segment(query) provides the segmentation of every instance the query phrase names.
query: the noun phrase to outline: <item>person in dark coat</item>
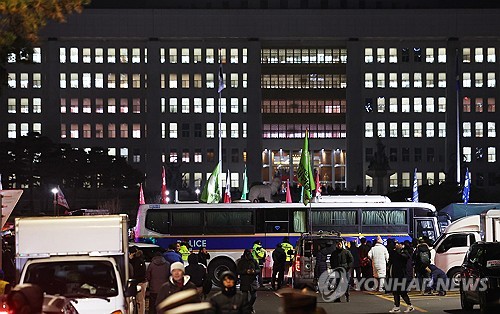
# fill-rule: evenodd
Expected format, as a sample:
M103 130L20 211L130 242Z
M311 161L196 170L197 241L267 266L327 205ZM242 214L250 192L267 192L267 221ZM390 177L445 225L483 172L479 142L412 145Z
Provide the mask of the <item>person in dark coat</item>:
M172 294L185 290L192 289L196 289L196 285L190 281L190 277L185 274L185 269L183 263L179 262L171 263L170 270L171 275L166 283L162 285L158 294L156 302L157 314L163 314L164 312L161 303ZM197 302L202 302L198 295Z
M319 244L318 252L316 254L315 278L317 280L324 272L328 270L327 259L334 249L333 243L331 242L323 242Z
M220 276L220 280L223 286L221 291L215 294L210 298L210 302L213 308L207 313L212 314L249 314L252 312L250 306L246 297L243 293L236 290L236 277L234 273L230 271L224 271Z
M166 261L160 252L156 252L154 257L152 258L151 262L148 266L146 273L146 278L149 284L149 308L148 313L152 314L156 313L155 306L158 294L162 285L167 282L170 275L170 263Z
M202 264L198 262L199 259L197 254L192 253L188 257L188 261L189 265L185 267L186 275L190 275L190 281L196 285L200 297L203 293L203 288L205 280L207 280L207 271L206 267Z
M253 258L252 253L249 249L245 249L243 254L240 260L237 265L237 272L240 278L240 289L249 301L250 308L253 312L253 306L257 298L256 291L259 285L257 281L257 276L260 272L260 268L258 262Z
M349 250L345 249L341 240L336 243L335 250L331 254L330 259L331 269L339 268L343 268L346 272L347 278L347 286L349 282L349 270L352 266L353 261L353 257ZM350 298L349 290L348 286L345 293L346 301L349 302L349 296ZM340 302L340 298L333 301L336 302Z
M145 313L145 308L146 304L145 299L147 285L146 276L146 268L145 259L142 251L135 246L131 246L129 249L129 260L133 268L133 277L130 278L137 280L139 286L141 287L141 291L137 294L136 298L138 305L139 309L139 313Z
M208 260L211 258L210 255L207 250L206 247L201 247L198 253L198 262L204 265L206 266L204 267L208 267Z
M447 295L446 294L444 287L447 286L448 278L446 274L443 270L432 264L431 263L428 267L428 272L430 272L431 281L430 283L430 287L433 291L437 291L439 288L438 295L443 296ZM439 283L437 282L442 281Z
M372 267L371 262L368 257L368 252L370 251L371 247L367 242L366 237L365 239L364 237L360 239L360 243L361 243L358 249L359 253L360 260L360 264L362 276L365 279L371 278L373 276L372 273Z
M282 283L283 285L285 267L286 261L286 254L281 244L282 243L278 243L275 249L272 254L273 264L273 269L271 285L273 290L276 290L276 280L277 282L277 289L281 289Z
M176 263L174 262L179 262L183 263L182 257L180 253L177 250L179 246L178 244L174 243L172 244L170 244L167 250L163 255L166 260L167 261L171 264Z
M430 278L429 274L426 268L430 265L431 257L431 253L428 245L425 241L425 239L420 238L419 243L415 249L412 258L414 266L415 274L418 279L421 286L422 290L428 291L427 287L424 287L424 282Z
M360 256L356 241L351 241L350 244L349 250L353 258L353 261L352 266L350 269L350 286L355 289L359 290L356 283L360 281L361 277Z
M407 271L406 265L408 260L410 257L410 252L407 251L402 244L396 242L393 249L389 253L389 258L391 262L390 275L392 279L392 291L394 298L394 307L390 311L390 313L394 313L401 312L400 307L400 301L402 297L408 307L404 312L409 312L414 311L411 301L408 295L407 290L408 284L411 278ZM404 285L400 283L407 281Z

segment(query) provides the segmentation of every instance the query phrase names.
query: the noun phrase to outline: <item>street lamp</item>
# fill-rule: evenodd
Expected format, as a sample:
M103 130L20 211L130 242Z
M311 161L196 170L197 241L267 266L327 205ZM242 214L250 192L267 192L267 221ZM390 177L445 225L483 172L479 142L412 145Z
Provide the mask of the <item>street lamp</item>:
M199 199L200 189L198 188L196 188L195 192L197 196L197 201L199 201Z
M58 188L54 187L51 191L53 194L53 206L54 216L57 216L56 212L57 210L57 195L59 191Z

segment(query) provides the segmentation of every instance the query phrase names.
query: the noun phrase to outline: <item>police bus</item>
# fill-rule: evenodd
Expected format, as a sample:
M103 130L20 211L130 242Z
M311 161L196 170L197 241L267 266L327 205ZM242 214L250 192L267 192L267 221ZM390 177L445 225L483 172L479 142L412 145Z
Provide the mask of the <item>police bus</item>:
M290 243L294 245L301 234L306 232L329 231L334 230L340 233L346 241L357 241L362 237L372 238L379 235L384 239L395 238L401 241L426 236L433 240L439 235L435 208L432 204L412 202L391 202L388 198L379 196L366 197L362 196L338 197L323 196L319 201L306 206L301 203L255 203L243 202L211 204L191 203L165 204L147 204L139 206L135 230L136 241L154 243L166 248L173 242L187 242L195 253L202 246L207 248L211 256L208 266L209 275L216 281L221 272L228 269L235 271L236 261L240 258L244 250L252 248L254 241L259 240L268 252L263 277L271 277L272 260L270 253L285 236L289 237Z

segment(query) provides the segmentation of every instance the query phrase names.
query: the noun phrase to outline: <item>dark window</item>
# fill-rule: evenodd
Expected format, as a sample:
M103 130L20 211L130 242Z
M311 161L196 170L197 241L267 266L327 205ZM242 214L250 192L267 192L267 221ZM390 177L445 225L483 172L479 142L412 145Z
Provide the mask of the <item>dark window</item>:
M183 123L182 126L182 137L184 137L185 138L190 136L190 127L188 123Z
M157 232L161 234L169 234L170 219L169 218L169 212L164 210L159 210L151 209L147 211L146 217L145 224L146 229Z
M397 148L390 148L389 161L393 162L397 162L398 158L397 153Z
M437 250L438 254L439 253L447 252L450 249L456 247L468 247L467 240L468 235L466 234L454 234L456 235L451 235L442 242L442 243Z
M409 48L402 48L402 62L409 62L410 58L409 53Z
M476 181L476 185L479 186L484 186L485 181L484 174L481 172L477 172L475 176L476 180L474 181Z
M477 160L482 160L484 156L483 152L483 148L481 147L476 147L475 150L475 155Z
M171 221L170 232L172 234L203 234L203 211L182 211L175 211L171 212L172 217Z
M417 47L416 47L414 49L413 47L414 57L414 62L421 62L422 60L422 53L421 48Z
M226 149L222 149L222 158L223 162L227 162L227 154Z
M237 148L233 148L232 150L231 148L231 162L236 163L240 162L239 161L239 150Z
M422 161L422 149L420 148L415 148L414 151L415 155L414 153L414 158L415 162L419 162Z
M194 137L199 138L203 137L202 136L202 124L198 124L198 123L194 125Z
M372 98L366 98L365 101L365 108L366 112L373 112L373 102Z
M434 148L427 148L427 162L434 162L435 160L435 155Z
M249 233L254 233L254 228L253 211L205 211L206 225L206 234L226 234Z
M407 210L387 209L385 210L363 210L362 215L362 224L366 226L373 226L396 225L407 225L406 218Z
M213 162L215 160L215 156L214 149L207 149L207 158L206 158L208 162Z
M318 211L312 211L312 221L313 225L318 226L334 226L357 225L357 210L320 210Z
M495 186L497 182L497 177L496 173L492 172L491 172L489 173L488 174L488 185L491 186Z
M402 161L407 162L411 161L410 160L410 149L408 148L402 148Z
M373 148L365 148L365 161L367 162L371 162L373 159Z

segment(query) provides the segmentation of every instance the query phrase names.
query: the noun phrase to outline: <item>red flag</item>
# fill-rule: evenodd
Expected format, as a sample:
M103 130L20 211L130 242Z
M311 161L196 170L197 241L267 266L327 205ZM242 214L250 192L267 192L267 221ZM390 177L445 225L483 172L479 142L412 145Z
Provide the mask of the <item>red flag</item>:
M57 202L57 204L64 207L68 209L70 209L69 205L68 204L62 191L58 185Z
M230 188L231 190L230 181L230 173L228 168L226 179L226 185L224 197L224 203L231 203L231 197Z
M290 188L289 181L289 179L287 179L286 194L286 203L290 203L294 202L292 200Z
M321 188L319 175L319 171L317 171L316 180L315 179L316 191L315 196L318 197L322 196L321 195Z
M145 199L143 190L142 183L140 184L139 199L139 204L141 205L145 204Z
M165 169L162 165L162 181L161 198L161 204L167 204L167 197L166 182L166 178Z

